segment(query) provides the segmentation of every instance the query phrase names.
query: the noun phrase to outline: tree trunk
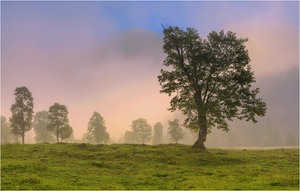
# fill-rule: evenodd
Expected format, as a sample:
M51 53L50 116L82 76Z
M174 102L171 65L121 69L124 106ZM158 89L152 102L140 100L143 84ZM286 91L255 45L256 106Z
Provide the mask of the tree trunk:
M57 143L59 143L59 130L57 125L56 129L56 133Z
M22 138L22 144L24 144L25 137L25 133L23 131L21 136Z
M199 129L198 137L197 141L193 144L192 148L194 148L206 151L206 148L204 143L206 140L206 131L205 133L203 129Z
M205 109L200 108L198 111L198 122L199 130L198 137L197 141L193 144L192 148L196 148L202 150L206 150L204 143L206 141L207 129L207 120L206 113Z
M193 144L192 148L196 148L202 150L206 150L204 143L206 140L207 128L207 124L206 107L202 99L201 98L201 88L197 85L196 84L195 89L194 100L197 106L197 112L198 124L199 130L198 137L197 141Z

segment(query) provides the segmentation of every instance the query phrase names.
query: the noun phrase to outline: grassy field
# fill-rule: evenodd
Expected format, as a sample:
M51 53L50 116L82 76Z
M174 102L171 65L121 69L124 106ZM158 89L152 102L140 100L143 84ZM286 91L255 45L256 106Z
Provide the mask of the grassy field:
M1 189L23 190L27 189L36 190L66 189L71 190L83 190L88 189L93 190L120 189L124 190L135 189L169 190L174 189L188 190L192 189L197 190L203 189L208 190L226 189L230 190L237 189L247 190L252 189L282 190L288 189L299 190L299 149L251 150L221 149L208 149L208 152L201 152L182 145L160 145L156 146L138 145L99 145L77 144L36 144L34 145L1 145Z

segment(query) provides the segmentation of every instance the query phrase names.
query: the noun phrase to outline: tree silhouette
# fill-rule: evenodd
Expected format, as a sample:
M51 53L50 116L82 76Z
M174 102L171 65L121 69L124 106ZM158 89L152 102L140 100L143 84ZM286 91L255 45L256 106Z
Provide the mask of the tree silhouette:
M139 143L144 144L149 141L151 140L152 130L151 126L148 123L146 119L140 118L138 119L133 121L132 124L132 130L134 139L136 143L141 144Z
M184 134L182 128L180 127L179 120L177 119L172 120L174 121L169 121L168 124L169 125L168 128L169 131L168 132L170 135L171 140L175 141L176 145L178 142L178 141L182 140L184 138Z
M180 110L186 117L184 125L188 128L198 131L198 138L192 148L206 149L204 143L206 140L206 136L212 127L216 127L228 131L229 129L228 124L233 118L249 120L256 122L255 116L264 116L266 111L266 105L261 98L257 98L260 89L251 89L252 85L255 81L254 74L249 64L250 60L245 44L247 39L236 37L236 33L222 31L218 33L214 31L210 33L206 39L201 39L196 29L190 28L183 30L176 27L164 27L164 45L163 47L166 57L164 64L167 68L166 70L162 69L158 79L161 86L161 92L173 97L170 103L171 106L170 111Z
M22 139L22 144L24 144L25 138L25 132L31 130L32 126L33 110L33 98L31 93L27 88L27 87L22 86L24 87L19 87L15 89L15 94L14 92L15 98L15 102L11 107L10 109L12 113L12 117L10 119L11 126L13 134L20 135Z
M51 143L55 141L54 137L53 136L50 131L48 131L47 127L49 123L49 120L48 115L49 115L47 111L40 111L36 113L34 117L33 128L35 132L35 142L38 143Z
M71 126L69 124L68 115L68 111L66 106L65 105L61 105L57 103L54 103L49 109L49 120L50 122L47 127L49 131L53 132L56 137L57 143L62 142L62 140L66 139L66 138L70 137L73 132L73 130Z
M107 143L109 140L109 135L106 131L105 121L104 120L102 116L98 112L94 112L88 124L88 134L87 136L90 142L93 142L98 144L103 143Z
M153 141L153 144L160 144L162 143L163 135L163 127L162 123L158 122L154 125Z

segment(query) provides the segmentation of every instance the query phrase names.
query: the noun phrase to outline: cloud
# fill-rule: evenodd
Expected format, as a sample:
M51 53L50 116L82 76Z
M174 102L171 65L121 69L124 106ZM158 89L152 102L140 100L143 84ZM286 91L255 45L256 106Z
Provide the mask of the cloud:
M238 37L248 38L247 46L250 55L252 68L254 69L256 75L266 75L286 70L292 66L299 64L299 24L290 21L297 18L290 18L295 15L288 12L292 9L288 6L293 6L293 4L285 4L281 2L222 2L220 3L211 3L204 7L207 9L196 12L192 10L197 8L191 8L190 15L192 27L193 26L198 29L201 35L205 38L209 32L214 30L218 31L223 30L236 32Z
M161 36L145 30L133 30L116 35L117 33L104 39L97 39L94 34L89 33L91 29L82 29L85 25L80 24L88 18L83 19L77 25L71 23L64 27L60 22L57 26L53 20L47 24L39 24L42 18L34 17L30 14L18 19L13 23L5 25L5 36L7 40L4 44L5 49L3 56L2 69L4 73L2 83L2 101L2 114L10 117L9 107L14 102L13 92L16 87L26 85L34 96L35 111L46 110L55 102L65 104L69 109L69 117L71 126L73 126L76 138L81 138L82 134L86 132L88 121L94 111L100 112L106 120L108 131L116 140L126 129L130 129L131 121L140 117L146 118L152 123L166 118L166 110L168 106L168 97L159 93L159 87L157 79L162 61L162 41ZM39 27L46 27L41 32ZM54 32L49 30L58 27ZM71 33L72 29L77 31Z
M70 124L73 126L76 138L81 138L82 134L86 132L87 124L94 110L100 112L106 122L108 132L117 140L121 134L130 128L132 120L142 117L146 118L151 125L160 120L164 124L178 114L172 114L167 111L170 98L163 94L158 93L160 88L157 79L164 57L162 49L162 34L157 34L147 30L134 29L131 27L161 29L160 23L182 27L194 27L199 29L200 34L206 34L213 30L233 30L239 36L249 38L248 47L253 67L257 75L263 76L270 73L282 71L298 63L298 28L288 23L281 8L270 8L266 11L261 11L255 16L245 15L243 11L246 5L241 9L226 3L220 3L196 2L170 2L170 11L166 11L164 7L168 6L168 2L159 2L159 8L152 2L150 7L142 5L123 10L124 19L112 16L113 9L109 9L98 2L89 3L53 2L18 3L14 1L14 9L2 8L2 96L1 105L2 115L10 116L9 108L14 101L13 92L16 87L26 85L34 95L35 111L46 110L55 102L67 105L69 109ZM120 32L123 25L130 26L130 30ZM251 8L245 13L251 13ZM124 8L119 6L120 11Z
M258 19L250 20L241 24L242 23L234 24L227 27L232 29L232 30L237 32L240 36L244 36L248 38L247 48L248 48L251 60L251 64L253 68L258 75L267 75L284 71L291 67L299 64L299 27L287 24L283 15L280 14L280 11L274 10L273 9L272 13L266 13L266 16L262 15L262 18ZM268 22L270 15L273 15L272 22ZM265 22L260 21L264 18L266 18Z

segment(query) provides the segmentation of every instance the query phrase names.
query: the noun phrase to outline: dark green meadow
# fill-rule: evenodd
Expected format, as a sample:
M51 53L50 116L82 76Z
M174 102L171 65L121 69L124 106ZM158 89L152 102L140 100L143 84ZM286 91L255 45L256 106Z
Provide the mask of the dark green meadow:
M254 150L222 149L208 149L208 152L202 152L183 145L160 145L156 146L140 145L100 145L78 144L45 144L19 145L1 145L1 190L27 190L65 190L100 190L111 189L128 190L132 189L171 190L175 189L186 190L215 190L222 189L231 190L236 189L249 190L254 189L281 190L290 189L299 190L299 149Z

